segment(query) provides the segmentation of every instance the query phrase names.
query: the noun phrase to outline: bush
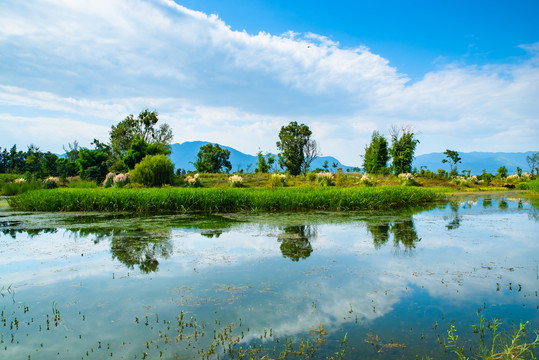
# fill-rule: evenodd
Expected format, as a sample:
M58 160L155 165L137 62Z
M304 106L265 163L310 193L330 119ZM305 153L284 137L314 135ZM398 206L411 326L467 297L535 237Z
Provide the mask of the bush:
M187 176L185 179L185 181L188 187L193 187L197 188L199 187L203 187L203 184L201 180L200 181L200 176L197 172L195 175L191 176Z
M172 182L174 173L174 166L168 157L164 155L147 155L140 163L136 164L135 168L131 173L131 178L133 182L148 186L161 186L165 184L169 184Z
M317 173L313 171L306 174L306 179L311 182L314 182L317 178Z
M334 177L332 173L325 172L321 172L317 174L317 179L318 185L323 186L334 186Z
M55 177L50 177L42 181L42 188L45 189L53 189L58 188L59 178Z
M402 173L398 175L398 179L400 183L404 186L413 186L417 185L417 184L412 174L410 173Z
M108 188L112 186L113 184L113 179L115 175L114 173L110 172L106 175L104 182L103 183L103 188Z
M286 186L286 180L287 182L286 175L282 174L280 174L274 173L276 174L272 174L270 178L270 184L272 188L278 187L282 187Z
M229 186L232 187L242 187L243 185L243 179L241 176L237 175L233 175L229 177Z

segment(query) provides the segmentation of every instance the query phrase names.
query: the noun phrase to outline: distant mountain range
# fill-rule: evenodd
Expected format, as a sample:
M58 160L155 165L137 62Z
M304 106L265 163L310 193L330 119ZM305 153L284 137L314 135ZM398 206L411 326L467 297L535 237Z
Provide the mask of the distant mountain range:
M526 161L526 157L533 154L533 151L519 153L482 152L459 153L463 162L458 164L459 173L463 170L471 170L471 174L481 174L483 169L491 173L496 173L498 168L505 165L509 173L516 173L517 166L523 169L523 171L530 171ZM210 143L203 141L195 141L191 142L177 143L171 145L171 160L177 168L189 171L196 170L193 164L196 160L200 147ZM253 172L257 165L258 159L256 155L251 155L243 153L233 148L219 144L219 146L230 151L230 159L232 166L232 172L236 172L242 170L245 172ZM423 166L430 170L435 172L440 168L449 171L449 165L441 162L446 156L442 153L431 153L417 156L414 160L412 165L419 169ZM345 171L354 167L342 164L339 160L331 156L321 156L313 161L311 165L311 169L322 168L325 161L328 161L330 169L334 169L333 164L337 164L337 168L340 167ZM357 166L360 166L359 159ZM278 166L277 162L274 167Z

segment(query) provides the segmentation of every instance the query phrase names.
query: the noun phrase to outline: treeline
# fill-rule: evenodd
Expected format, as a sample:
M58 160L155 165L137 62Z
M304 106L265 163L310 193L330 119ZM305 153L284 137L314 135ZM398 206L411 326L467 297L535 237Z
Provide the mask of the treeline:
M9 174L24 174L24 179L36 181L54 177L58 177L64 181L69 178L78 176L83 179L101 183L117 174L127 174L139 183L150 186L156 186L171 183L174 175L174 166L168 157L171 151L169 144L173 137L170 127L167 123L158 125L159 120L157 112L145 109L136 117L131 114L110 129L108 142L102 142L96 139L91 143L92 148L80 147L76 140L64 148L65 153L62 157L49 152L44 152L34 145L30 145L27 151L18 150L15 144L9 150L0 148L0 173ZM429 178L452 179L458 176L457 166L461 161L458 151L448 149L445 153L446 157L442 162L450 164L450 172L440 169L435 173L423 168L418 170L412 167L416 147L419 141L410 127L394 128L390 132L389 140L377 131L373 132L370 143L365 147L362 166L364 172L372 175L413 174ZM276 170L277 166L288 174L294 176L310 172L329 172L329 164L325 164L322 169L311 169L311 164L320 154L319 147L307 125L292 122L281 127L276 144L279 151L277 156L259 151L254 173L268 173ZM215 144L208 144L201 147L193 164L199 173L229 173L232 168L229 158L231 152ZM527 158L532 178L539 162L539 152ZM480 176L485 180L494 177L506 178L508 169L501 167L496 175L483 172ZM177 168L177 175L185 175L185 171ZM518 176L522 176L522 169L517 169ZM462 176L470 177L469 171ZM337 164L332 164L336 171Z

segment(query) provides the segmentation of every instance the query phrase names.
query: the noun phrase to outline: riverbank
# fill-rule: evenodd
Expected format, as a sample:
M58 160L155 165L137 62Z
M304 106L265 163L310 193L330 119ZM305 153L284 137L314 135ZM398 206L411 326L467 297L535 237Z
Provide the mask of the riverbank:
M327 187L278 188L274 189L258 188L174 188L130 189L68 189L64 188L32 191L15 196L9 200L10 206L20 210L31 211L120 211L146 213L181 212L203 211L212 212L261 211L294 211L317 210L338 211L372 209L392 209L434 202L446 198L440 191L416 187L394 186L382 186L380 187L353 187L349 188Z

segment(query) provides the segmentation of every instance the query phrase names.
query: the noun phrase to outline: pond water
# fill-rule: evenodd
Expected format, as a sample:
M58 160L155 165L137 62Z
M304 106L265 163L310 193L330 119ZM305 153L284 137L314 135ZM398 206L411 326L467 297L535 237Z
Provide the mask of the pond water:
M539 210L517 192L465 197L425 208L400 211L327 213L289 213L137 216L129 214L19 213L5 207L0 212L0 359L54 359L58 358L105 359L166 359L235 358L244 353L272 359L287 354L289 358L456 358L442 345L450 324L455 326L466 351L477 351L481 336L471 326L498 317L505 332L526 321L530 342L539 326Z

